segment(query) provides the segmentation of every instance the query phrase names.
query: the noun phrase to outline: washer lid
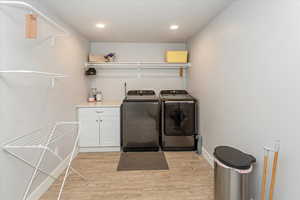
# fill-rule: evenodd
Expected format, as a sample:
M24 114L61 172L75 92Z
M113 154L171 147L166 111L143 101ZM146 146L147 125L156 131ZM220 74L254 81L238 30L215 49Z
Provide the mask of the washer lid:
M129 90L127 93L128 96L149 96L153 95L151 96L155 95L155 91L151 90Z
M185 90L163 90L159 93L162 95L182 95L187 94L189 93Z
M215 148L214 155L216 159L217 159L223 164L229 167L241 170L245 170L250 169L252 164L256 162L256 160L252 155L246 154L239 150L228 146L219 146Z
M158 97L156 96L154 91L152 90L131 90L129 91L128 91L127 95L124 100L126 102L154 102L158 101Z

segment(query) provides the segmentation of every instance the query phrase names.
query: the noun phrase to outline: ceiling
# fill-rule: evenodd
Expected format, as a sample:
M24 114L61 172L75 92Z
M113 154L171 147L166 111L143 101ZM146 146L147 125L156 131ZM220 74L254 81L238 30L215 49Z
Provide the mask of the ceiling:
M91 41L106 42L184 42L198 31L206 24L232 0L83 0L42 0L51 9L63 20ZM103 23L107 26L103 29L96 28L96 23ZM169 27L174 24L179 25L179 30L170 30Z

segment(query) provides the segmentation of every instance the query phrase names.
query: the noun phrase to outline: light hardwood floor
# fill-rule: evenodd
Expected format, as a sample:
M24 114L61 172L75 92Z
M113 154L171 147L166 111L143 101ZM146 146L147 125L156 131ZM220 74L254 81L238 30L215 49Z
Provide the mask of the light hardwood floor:
M213 171L209 164L201 157L192 152L166 152L165 155L169 165L170 171L124 171L118 172L117 169L120 153L82 153L74 160L73 165L77 170L87 177L88 181L86 182L77 177L75 174L71 174L64 189L62 200L213 200ZM58 189L61 183L61 178L59 179L40 200L57 200Z

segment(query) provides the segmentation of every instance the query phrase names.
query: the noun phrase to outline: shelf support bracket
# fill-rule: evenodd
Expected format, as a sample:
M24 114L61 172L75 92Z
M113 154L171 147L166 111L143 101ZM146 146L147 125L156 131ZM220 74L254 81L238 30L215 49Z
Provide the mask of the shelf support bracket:
M141 76L142 67L141 63L138 63L137 72L137 78L141 78L142 74Z
M55 83L56 79L55 78L51 78L51 88L54 88L55 87Z

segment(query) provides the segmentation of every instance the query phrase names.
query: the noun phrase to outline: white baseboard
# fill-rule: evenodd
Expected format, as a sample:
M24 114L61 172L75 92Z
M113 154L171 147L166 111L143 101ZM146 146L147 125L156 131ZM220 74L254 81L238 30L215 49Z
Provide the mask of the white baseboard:
M78 151L83 152L120 152L121 150L121 148L119 147L80 147L80 150Z
M214 159L213 155L210 155L208 151L203 147L202 148L202 154L203 156L212 167L214 168Z
M48 177L31 193L27 199L30 200L39 200L42 196L45 192L46 193L51 186L51 185L56 181L52 179L54 178ZM67 168L71 155L70 155L50 174L55 177L59 177L64 171ZM75 158L78 152L77 152L74 157Z

